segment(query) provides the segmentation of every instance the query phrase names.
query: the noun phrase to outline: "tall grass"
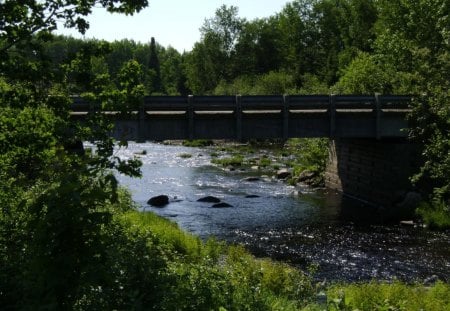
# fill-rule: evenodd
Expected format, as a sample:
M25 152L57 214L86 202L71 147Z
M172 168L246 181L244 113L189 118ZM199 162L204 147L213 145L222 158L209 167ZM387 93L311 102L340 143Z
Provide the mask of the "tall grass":
M450 206L442 201L432 201L428 203L426 202L421 203L417 209L417 213L423 220L427 225L434 229L450 229Z
M420 284L409 285L398 282L389 283L377 282L346 284L335 284L326 289L328 300L323 306L316 303L316 295L319 290L305 273L286 264L272 261L268 259L256 259L241 246L228 246L212 239L204 242L197 237L182 230L174 223L151 212L143 213L132 211L116 216L129 236L147 237L147 243L154 251L148 256L159 256L151 261L165 268L160 271L148 271L158 275L158 283L153 286L160 294L160 300L152 307L161 310L299 310L434 310L439 311L450 310L450 285L440 282L428 287ZM139 251L140 256L144 256L145 251Z
M450 310L450 285L440 282L430 287L426 287L420 284L408 285L399 282L389 283L385 283L373 281L369 283L342 285L336 285L329 289L329 301L328 310L371 310L404 310L413 311L426 310L443 311Z
M255 258L242 247L238 246L227 246L223 243L211 239L204 243L198 238L179 229L177 225L152 213L140 213L133 211L120 216L122 223L133 231L144 233L150 231L152 237L163 250L167 257L168 275L165 279L173 280L168 284L167 295L161 296L161 304L157 307L163 310L226 310L297 310L308 303L313 291L311 280L304 273L285 264Z

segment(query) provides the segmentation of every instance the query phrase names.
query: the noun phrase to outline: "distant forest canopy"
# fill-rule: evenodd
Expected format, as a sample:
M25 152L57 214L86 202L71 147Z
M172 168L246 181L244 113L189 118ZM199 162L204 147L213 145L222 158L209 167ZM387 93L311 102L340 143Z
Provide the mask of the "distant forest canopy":
M240 17L237 7L222 5L212 18L206 19L201 29L201 40L194 45L192 51L180 53L172 47L162 47L151 37L148 44L125 40L110 43L96 40L83 40L59 36L45 44L46 53L51 60L53 70L57 73L61 64L68 63L82 50L102 47L107 53L94 58L91 65L92 75L108 74L113 82L118 80L121 70L132 62L137 62L139 67L139 81L144 85L145 95L156 94L176 95L197 94L305 94L352 93L356 94L391 93L422 93L426 91L425 81L442 79L445 72L440 69L448 69L449 20L448 16L449 6L445 1L435 0L407 1L367 0L296 0L286 5L281 12L269 17L250 21ZM79 88L74 86L73 92L82 92Z

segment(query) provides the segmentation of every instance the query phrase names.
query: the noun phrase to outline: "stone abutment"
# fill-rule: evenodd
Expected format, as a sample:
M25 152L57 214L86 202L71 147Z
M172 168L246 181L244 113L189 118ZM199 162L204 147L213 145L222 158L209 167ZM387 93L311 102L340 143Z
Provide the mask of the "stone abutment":
M392 209L402 209L412 211L419 198L410 182L410 177L418 170L419 164L418 147L404 139L367 139L341 138L330 141L328 166L325 175L325 181L326 187L340 191L345 195L367 202L381 208Z

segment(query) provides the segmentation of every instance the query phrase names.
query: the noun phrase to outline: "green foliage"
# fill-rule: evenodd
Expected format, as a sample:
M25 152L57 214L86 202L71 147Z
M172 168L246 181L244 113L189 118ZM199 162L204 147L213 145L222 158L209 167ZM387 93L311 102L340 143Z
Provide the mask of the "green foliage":
M287 74L283 72L270 72L263 75L258 79L254 88L254 93L257 94L264 95L283 94L287 94L289 90L293 89L295 86L294 79L292 75Z
M329 143L327 139L305 138L303 139L290 139L285 146L287 153L294 156L294 161L289 164L293 167L293 177L294 179L300 175L304 171L309 171L314 173L319 176L318 184L323 183L323 174L324 174L328 158L328 147Z
M419 98L414 104L414 109L411 118L412 127L410 133L413 140L423 144L423 149L422 154L425 159L425 163L421 168L420 172L413 177L413 182L417 183L432 196L434 202L442 202L450 207L450 178L448 173L450 168L450 104L448 101L449 90L444 91L436 88L433 95Z
M188 153L180 153L182 154L178 154L177 156L184 159L187 159L192 157L192 154Z
M450 213L449 204L443 201L437 201L440 199L433 199L430 203L422 202L417 209L417 212L421 217L426 224L432 228L437 229L450 229Z
M243 164L244 158L242 155L235 155L231 157L229 157L215 158L211 160L212 163L224 166L224 167L231 166L240 166Z
M156 43L154 38L152 36L150 46L150 52L148 64L149 69L154 71L155 75L152 82L152 92L162 92L162 88L161 73L160 64L157 51L156 48Z
M164 254L157 254L152 260L165 259L166 266L163 262L153 285L160 296L159 301L152 306L159 310L217 310L222 307L228 310L297 310L299 306L305 305L312 292L312 287L309 278L299 271L283 264L276 264L267 260L257 260L241 247L228 247L221 243L211 240L203 243L197 238L180 230L177 225L152 213L140 213L133 211L119 216L120 222L128 232L139 233L138 237L147 233L147 246L146 251L152 251L151 245L159 245ZM139 273L148 273L143 270Z
M294 77L286 72L269 72L269 73L254 77L249 76L239 77L230 83L226 83L225 81L221 81L214 91L214 94L221 95L234 95L238 94L243 95L269 95L293 93L295 86Z
M214 144L212 140L200 139L196 139L198 140L186 140L182 142L183 146L190 147L203 147L210 146Z
M160 243L165 245L165 251L174 255L178 254L181 256L186 256L192 260L196 261L200 256L202 248L201 249L202 244L199 238L193 236L183 231L174 223L168 220L162 218L152 213L144 213L130 212L120 217L126 226L134 227L137 230L150 230L155 236L155 237Z
M439 282L429 288L419 285L406 285L399 282L389 283L371 282L366 284L337 285L332 287L328 292L329 298L329 310L409 310L447 310L450 306L450 301L449 297L450 289L449 285Z
M378 93L387 94L392 94L392 72L381 67L375 62L375 58L367 53L360 53L356 59L354 59L344 71L342 76L338 82L333 88L335 92L342 94L364 94L362 95Z

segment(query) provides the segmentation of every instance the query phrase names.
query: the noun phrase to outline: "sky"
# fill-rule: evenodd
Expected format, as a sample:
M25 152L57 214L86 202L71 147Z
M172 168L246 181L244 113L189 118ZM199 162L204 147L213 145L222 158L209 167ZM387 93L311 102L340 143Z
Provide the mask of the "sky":
M127 16L107 13L104 9L94 8L92 14L87 18L91 26L84 36L73 30L64 29L63 25L58 25L58 34L70 35L77 38L92 38L110 41L125 39L130 39L144 43L150 42L151 37L155 37L156 42L165 47L171 46L182 52L191 50L195 42L200 40L199 28L203 25L205 19L214 17L215 12L222 4L239 7L239 17L249 20L271 16L281 11L284 6L291 1L285 0L149 0L149 7L132 16Z

